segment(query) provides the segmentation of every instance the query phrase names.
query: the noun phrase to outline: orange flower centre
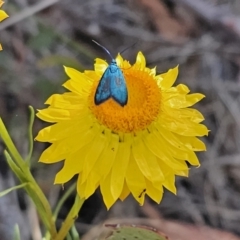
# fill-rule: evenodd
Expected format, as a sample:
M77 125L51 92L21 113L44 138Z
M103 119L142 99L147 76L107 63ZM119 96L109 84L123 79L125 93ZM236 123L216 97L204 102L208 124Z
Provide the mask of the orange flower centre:
M141 130L145 129L156 119L158 115L160 110L161 96L161 92L153 76L146 72L131 68L126 70L122 70L125 78L128 91L128 100L127 104L123 107L111 98L104 102L99 105L95 105L94 100L96 89L98 85L98 80L94 83L89 96L89 105L92 112L98 121L110 129L114 132L119 133L126 133L137 132Z

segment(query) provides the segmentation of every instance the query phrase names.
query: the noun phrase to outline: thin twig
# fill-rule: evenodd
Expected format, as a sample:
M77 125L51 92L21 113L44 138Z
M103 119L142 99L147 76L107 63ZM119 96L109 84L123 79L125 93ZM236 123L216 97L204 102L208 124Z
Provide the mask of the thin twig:
M44 0L32 6L30 6L19 13L11 17L10 17L2 23L0 25L0 31L5 29L27 18L43 10L60 1L61 0Z

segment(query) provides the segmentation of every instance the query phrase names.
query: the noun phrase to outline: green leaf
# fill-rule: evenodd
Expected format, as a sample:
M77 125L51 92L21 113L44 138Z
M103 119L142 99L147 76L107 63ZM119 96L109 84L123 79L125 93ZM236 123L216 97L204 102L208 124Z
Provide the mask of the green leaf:
M73 240L69 232L66 237L66 240Z
M103 239L110 240L124 240L122 239L131 240L168 240L168 237L164 235L164 234L153 228L144 226L130 225L109 224L108 224L104 225L109 228L111 228L111 232Z
M29 106L30 114L30 118L28 132L29 149L29 152L25 162L27 163L29 168L30 168L31 160L33 149L33 137L32 130L35 116L35 112L32 106Z
M13 158L15 162L19 167L22 171L26 170L26 168L25 163L20 154L16 148L3 122L1 118L0 119L0 134L2 139L9 151Z
M27 181L23 172L22 171L13 160L11 156L10 155L7 150L4 150L4 155L6 159L9 166L13 172L23 184L24 183Z
M18 185L5 190L1 192L0 193L0 197L2 197L7 194L14 190L25 187L28 183L24 183L19 185Z
M71 233L72 237L73 240L80 240L80 238L76 228L74 224L71 229Z
M20 232L18 224L17 223L14 227L14 234L13 239L16 240L21 240Z
M63 223L59 231L55 237L54 240L60 240L64 239L67 235L69 231L74 224L74 223L78 216L78 212L79 212L85 200L86 199L80 199L79 195L77 194L75 198L75 201L72 207L67 216L67 217Z
M76 183L73 183L75 184L71 184L73 185L66 190L68 191L65 191L63 195L59 201L58 202L53 215L55 220L56 220L58 215L60 211L62 206L66 200L73 192L76 188Z
M10 167L14 173L22 183L22 185L25 184L25 189L29 196L33 201L43 222L47 229L51 229L49 218L46 213L43 205L41 199L39 199L39 192L38 188L36 188L35 182L31 181L32 180L28 178L28 172L23 173L21 170L12 159L8 152L5 149L4 154Z

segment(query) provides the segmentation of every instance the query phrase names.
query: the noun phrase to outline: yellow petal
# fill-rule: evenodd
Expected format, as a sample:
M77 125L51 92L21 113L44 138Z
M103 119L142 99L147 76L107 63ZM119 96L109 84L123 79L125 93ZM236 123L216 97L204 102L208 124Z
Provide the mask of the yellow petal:
M121 69L123 70L127 70L133 66L129 63L129 61L124 60L121 65L117 65L120 66ZM123 73L124 75L124 72Z
M175 176L173 172L172 174L170 174L167 176L166 177L164 183L163 181L163 186L173 193L176 194L177 190L176 191L175 180Z
M115 152L111 150L113 149L109 149L111 145L113 148L112 138L111 140L111 135L110 131L106 130L108 131L103 131L105 132L101 134L104 134L106 138L106 145L95 163L92 169L90 174L93 175L95 175L95 177L94 181L96 182L100 182L100 180L105 178L108 174L110 170L112 167L112 162L114 161L115 157L116 153L115 155L110 155L109 153L113 152ZM118 138L117 139L115 142L116 144L116 150L118 147L118 143L119 145ZM108 169L106 174L106 168ZM107 155L105 154L107 153L109 154ZM114 156L112 159L111 157L113 156ZM107 157L105 157L106 155ZM109 166L110 164L110 168ZM88 178L87 179L88 181Z
M86 102L87 98L88 95L92 85L93 79L84 73L82 73L72 68L66 67L64 67L67 74L71 79L63 84L63 86L79 96L79 97L82 101Z
M76 151L80 149L84 146L92 142L92 141L95 136L98 129L96 125L95 127L87 130L83 132L80 136L76 132L76 136L74 132L71 136L73 137L68 137L58 142L54 143L47 149L43 152L40 158L39 162L50 163L57 162L61 160L66 158L68 154Z
M176 118L177 115L179 120L180 119L182 120L180 121L185 121L186 119L191 121L192 122L199 123L203 121L204 119L203 115L197 110L195 109L190 108L178 109L165 106L164 111L169 117Z
M72 93L70 94L54 94L44 103L51 105L51 107L59 108L70 109L76 109L78 110L83 108L81 99L76 95Z
M184 170L186 171L176 171L174 174L178 176L187 177L189 176L189 170Z
M55 109L57 108L46 108L48 109L38 110L37 117L38 117L43 120L47 122L55 123L56 122L66 120L72 120L74 117L79 116L79 111L75 110Z
M126 177L126 181L128 188L134 197L140 204L141 205L143 205L144 201L144 194L142 194L146 188L146 184L145 179L136 162L133 156L131 154Z
M163 180L164 176L157 161L157 159L155 155L149 151L145 144L142 142L141 137L135 137L134 140L132 147L133 155L137 163L139 168L144 176L149 179L149 180L155 184L157 184Z
M141 150L144 147L140 139L140 137L134 137L133 145L132 146L132 150L133 156L136 162L137 163L140 170L144 176L151 180L152 176L150 168L149 170L148 162L144 157Z
M187 136L207 136L209 131L206 126L202 124L191 122L190 120L186 119L184 119L174 118L164 113L161 114L161 118L159 118L159 124L170 131L176 133L180 135Z
M109 139L108 145L106 146L97 161L94 168L99 178L99 180L101 179L105 179L106 177L109 173L112 168L114 162L118 151L119 143L119 137L117 134L113 134L109 131L111 130L105 130L105 134L107 139Z
M108 63L105 61L101 59L98 58L96 59L95 60L94 68L97 73L101 75L104 73L108 66Z
M122 201L123 201L127 198L130 193L130 192L127 186L126 181L124 181L124 185L122 191L122 192L119 197L121 200Z
M84 87L84 84L79 82L78 83L71 80L69 80L65 82L62 86L63 86L70 91L74 93L79 95L79 97L82 101L86 102L86 98L89 93L90 86L86 86L87 85L89 84L85 84L85 89Z
M156 140L157 141L158 141L162 148L166 151L173 157L176 159L183 160L187 160L189 150L183 150L183 148L179 147L175 147L175 145L172 145L164 135L164 129L162 132L157 130L156 130L154 131L153 132L154 136ZM159 127L159 130L163 128ZM180 142L179 140L179 144L180 146Z
M198 123L202 122L202 121L206 119L204 117L198 110L190 108L187 108L183 109L177 109L174 111L177 115L178 112L182 119L183 118L188 119L193 122ZM181 110L181 114L180 112Z
M106 136L97 130L95 130L95 137L90 146L89 145L89 150L85 157L83 167L83 172L81 178L83 183L84 182L86 181L96 162L100 156L107 144L107 140Z
M91 173L90 173L88 177L88 181L87 179L86 184L84 195L84 196L86 199L90 197L95 191L98 187L99 186L99 182L98 179L97 179L95 174ZM82 179L81 181L83 182Z
M164 147L160 147L162 142L159 142L159 138L158 140L153 134L150 134L144 138L144 142L150 151L154 154L163 162L171 168L178 170L186 170L187 168L186 164L183 162L178 161L171 156ZM156 144L157 143L159 144Z
M57 162L64 160L67 156L68 152L69 154L69 148L68 150L65 146L66 141L62 142L53 143L50 147L49 147L45 150L44 150L39 159L39 163L40 162L44 163L49 164Z
M99 72L96 72L91 70L85 70L84 73L88 78L92 80L92 82L99 81L104 72L105 71L101 72L103 71Z
M153 125L158 129L159 133L170 145L170 150L168 151L171 151L173 155L180 159L185 160L183 159L188 160L189 164L196 166L200 166L199 161L196 155L193 151L205 151L206 149L205 145L202 141L195 137L189 137L183 136L176 134L174 134L164 128L158 124ZM176 151L176 152L173 151L177 150Z
M115 201L119 197L122 192L124 184L126 173L128 166L130 156L131 144L131 137L130 135L126 135L124 141L119 143L119 145L116 157L112 168L111 183L111 189L112 195Z
M155 76L156 74L156 67L152 68L150 71L150 75L151 75Z
M137 65L139 69L139 70L143 70L146 66L146 61L144 55L143 56L142 52L138 52L135 65Z
M188 155L187 160L190 164L194 166L198 166L199 168L200 164L199 161L196 155L193 151L189 151L191 152L188 152Z
M0 22L8 17L8 15L5 11L1 10L0 11Z
M123 64L123 62L124 62L122 57L119 53L116 58L117 65L122 68Z
M64 69L66 73L70 78L72 81L76 82L80 82L81 84L85 84L89 83L88 84L92 83L92 82L91 78L88 78L85 74L78 71L76 69L64 66Z
M190 92L190 90L187 86L183 84L180 84L176 86L176 88L180 94L186 94Z
M115 201L110 190L111 188L111 174L112 173L108 174L106 178L100 182L100 187L104 202L107 208L108 209L113 205Z
M166 129L159 124L160 123L155 123L154 126L158 131L158 132L162 137L165 141L167 141L170 146L178 150L180 155L182 154L184 155L188 151L188 147L179 139L178 135L171 132L167 129Z
M154 126L158 129L159 133L162 137L167 143L164 144L165 147L175 158L188 161L191 165L198 166L200 165L199 161L196 155L193 151L195 151L192 145L191 144L191 138L194 144L199 147L199 149L201 151L206 148L204 144L204 148L200 149L200 147L203 147L202 143L199 139L191 137L187 137L185 142L180 140L182 137L186 138L182 136L179 135L175 135L158 125L157 124Z
M187 164L186 164L185 160L187 160L187 154L182 155L174 148L170 146L169 145L157 132L158 131L153 131L153 139L158 142L161 146L165 155L171 159L171 160L174 165L172 165L172 168L178 170L182 169L180 170L187 170L188 168ZM166 164L170 166L171 166L171 162L170 164ZM186 158L183 158L183 156L186 156ZM180 165L180 169L179 167ZM176 166L178 167L175 167Z
M42 142L53 142L58 141L64 138L73 137L73 138L77 137L81 138L79 139L81 142L82 137L89 129L91 130L93 123L88 119L89 117L82 118L82 119L66 121L60 122L45 128L40 131L35 139ZM81 132L85 132L82 135Z
M205 95L198 93L193 93L195 94L190 94L186 96L186 103L184 107L188 107L192 106L204 98L205 98Z
M64 166L62 168L57 174L55 178L54 184L62 184L68 182L74 175L78 174L82 171L82 167L84 160L85 155L86 155L88 150L88 146L85 146L78 151L74 153L69 155L64 162Z
M177 78L178 74L178 66L174 68L169 70L168 71L167 73L159 75L164 79L162 79L161 84L161 88L164 89L169 89L175 82Z
M146 194L157 203L160 203L161 199L162 201L163 191L162 184L157 188L154 187L152 183L148 180L146 178Z
M182 136L181 137L180 135L176 137L178 138L180 142L184 143L184 145L193 151L206 151L206 147L204 143L196 137L192 137Z
M81 175L78 176L77 185L77 189L78 195L79 195L81 199L85 199L85 192L86 186L86 182L82 184L81 181Z
M186 96L182 94L183 95L178 94L174 94L170 93L168 98L166 100L167 94L164 100L166 105L167 106L171 108L183 108L185 104L186 100Z
M53 144L45 150L43 152L40 157L39 162L46 163L48 164L58 162L64 160L66 156L66 152L65 151L61 152L63 144L61 142L59 143L55 143Z

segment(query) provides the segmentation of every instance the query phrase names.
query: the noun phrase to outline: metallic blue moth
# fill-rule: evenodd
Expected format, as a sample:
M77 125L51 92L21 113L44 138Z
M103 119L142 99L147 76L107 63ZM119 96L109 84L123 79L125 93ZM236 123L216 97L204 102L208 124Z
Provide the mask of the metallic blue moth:
M95 97L95 104L98 105L104 102L110 98L113 98L116 102L122 106L122 107L126 105L128 100L128 93L125 79L121 70L117 65L116 59L112 59L112 61L107 68L103 74L100 80L96 90Z
M96 90L94 100L96 105L99 105L104 102L110 98L112 98L119 104L123 107L127 104L128 98L128 92L125 79L123 74L121 70L117 65L117 64L116 60L112 57L111 53L103 46L97 42L93 40L91 40L106 51L111 58L112 60L111 62L103 74L100 80Z

